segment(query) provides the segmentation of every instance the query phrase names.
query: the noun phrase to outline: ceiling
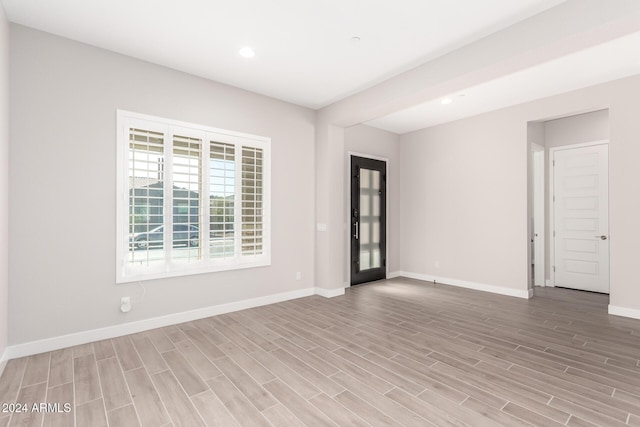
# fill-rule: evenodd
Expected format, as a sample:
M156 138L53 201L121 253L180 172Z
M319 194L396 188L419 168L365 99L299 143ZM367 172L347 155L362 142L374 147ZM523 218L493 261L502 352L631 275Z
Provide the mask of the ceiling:
M563 0L312 0L48 0L2 0L10 21L89 44L300 105L317 109L337 101L561 3ZM242 58L237 51L244 46L251 46L257 55L250 59Z
M640 73L640 33L635 33L539 65L450 94L445 97L432 100L365 123L371 126L401 134L503 108L633 75ZM447 104L441 103L446 97L452 101Z
M565 2L561 0L346 0L269 0L2 0L10 21L292 103L315 109L324 107ZM440 97L369 121L365 124L400 134L608 81L640 73L640 33L636 33L449 94L453 102L442 106ZM257 53L250 59L241 57L238 50L248 45Z

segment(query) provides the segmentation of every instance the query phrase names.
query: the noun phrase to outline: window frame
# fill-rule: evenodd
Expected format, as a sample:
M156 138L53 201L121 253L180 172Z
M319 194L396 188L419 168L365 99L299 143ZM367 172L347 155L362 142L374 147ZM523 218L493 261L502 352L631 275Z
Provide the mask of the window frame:
M122 283L259 267L271 265L271 138L216 128L117 109L116 115L117 175L117 192L116 283ZM163 133L164 158L173 159L173 135L200 138L202 146L200 152L202 168L200 185L203 190L199 202L198 221L201 252L199 261L190 263L175 262L172 258L173 246L171 239L172 233L164 233L164 260L151 267L136 267L129 265L129 220L130 216L129 195L129 132L131 128L141 129ZM231 144L235 147L234 204L233 208L234 220L234 257L213 258L209 257L210 240L203 238L210 235L210 185L209 150L211 142ZM262 253L258 255L243 255L241 250L242 240L242 157L243 147L258 148L262 150ZM163 180L163 218L162 225L168 230L173 230L173 186L172 161L164 161L164 177L171 177Z

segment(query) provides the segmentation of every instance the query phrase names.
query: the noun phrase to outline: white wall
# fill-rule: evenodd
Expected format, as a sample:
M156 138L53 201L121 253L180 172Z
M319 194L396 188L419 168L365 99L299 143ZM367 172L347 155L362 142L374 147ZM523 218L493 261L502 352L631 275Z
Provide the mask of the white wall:
M544 123L536 122L528 123L528 142L534 144L544 147L545 146L544 129Z
M527 125L513 120L509 111L500 111L407 134L400 136L401 172L401 270L406 272L523 291L527 291L526 200L527 178Z
M345 129L344 140L344 157L345 161L343 170L345 171L345 201L347 208L350 204L350 179L348 171L350 162L349 152L358 153L387 159L387 268L387 272L392 273L400 271L400 190L399 135L364 125L357 125ZM344 222L347 226L347 231L350 223L350 217L346 209ZM348 232L345 232L345 248L347 248L350 241ZM349 274L345 268L345 282L349 283ZM348 250L345 255L351 255ZM350 266L347 261L345 267Z
M447 277L523 291L527 289L528 238L527 227L530 215L527 197L527 122L609 108L610 160L611 306L640 311L640 292L635 265L640 254L637 243L640 239L640 228L635 225L640 214L640 194L637 190L640 174L637 161L640 156L640 122L637 118L637 100L640 96L640 75L536 101L404 135L400 137L401 169L401 250L402 270L427 275ZM440 261L440 268L435 268L435 261Z
M2 372L3 356L7 345L8 327L8 286L9 281L8 270L8 250L9 246L8 229L9 205L9 25L2 5L0 2L0 373Z
M546 121L541 123L544 131L544 139L543 144L546 148L545 159L545 170L548 172L545 180L545 200L549 202L550 165L549 152L549 148L603 140L609 140L609 111L607 109ZM545 211L545 271L546 279L550 278L551 265L550 258L550 246L552 241L550 227L550 204L547 203Z
M10 209L10 286L11 296L9 341L11 345L242 300L314 287L314 152L315 112L310 110L13 24L11 42L11 96ZM269 267L157 280L145 282L146 296L141 302L142 288L137 284L115 285L116 199L116 108L268 137L272 137L272 263ZM119 298L125 295L132 296L133 310L126 315L119 312ZM296 271L302 272L302 281L296 281Z
M590 142L601 140L605 140L609 138L609 111L606 109L597 111L574 115L567 117L551 120L543 122L544 128L544 144L546 148Z

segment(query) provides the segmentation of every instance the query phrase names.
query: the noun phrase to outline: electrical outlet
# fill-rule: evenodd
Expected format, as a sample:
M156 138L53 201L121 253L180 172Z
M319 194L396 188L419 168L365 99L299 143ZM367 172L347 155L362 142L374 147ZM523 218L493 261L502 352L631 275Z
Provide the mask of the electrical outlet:
M302 278L302 273L300 272L296 272L296 280L301 280Z
M121 302L120 311L124 313L126 313L130 311L131 309L131 304L130 297L126 296L121 298Z
M435 261L435 268L440 268L440 263L439 261Z

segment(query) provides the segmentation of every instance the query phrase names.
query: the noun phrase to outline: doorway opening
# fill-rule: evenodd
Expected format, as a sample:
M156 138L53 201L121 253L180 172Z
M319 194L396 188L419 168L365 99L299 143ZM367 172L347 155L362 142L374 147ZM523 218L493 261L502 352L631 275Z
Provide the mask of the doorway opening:
M530 290L533 286L561 287L605 293L609 293L608 179L608 159L609 115L608 108L589 112L547 119L528 123L527 138L529 149L529 205L528 216L529 241L528 253Z

